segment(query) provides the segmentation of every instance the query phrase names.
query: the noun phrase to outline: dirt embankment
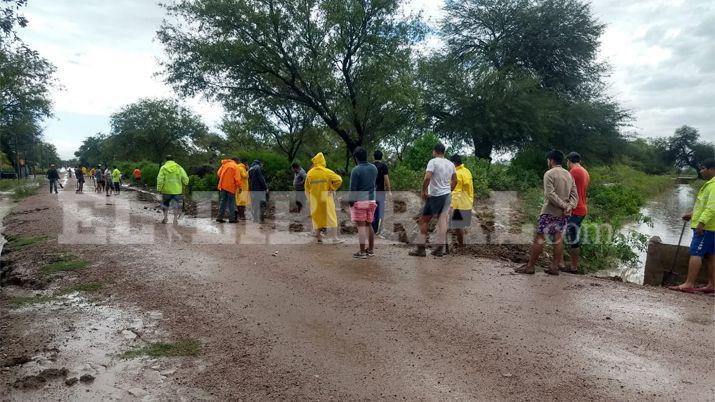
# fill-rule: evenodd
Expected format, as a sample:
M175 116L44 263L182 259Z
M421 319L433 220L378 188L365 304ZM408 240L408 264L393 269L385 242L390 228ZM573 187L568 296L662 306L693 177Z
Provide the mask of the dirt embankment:
M442 258L410 258L397 241L380 241L375 259L351 259L356 245L315 245L307 235L288 232L288 227L219 224L185 217L177 226L160 224L155 206L145 201L121 202L135 196L106 197L88 192L82 196L67 192L56 198L41 194L24 201L6 221L6 233L14 237L3 254L0 334L1 400L114 399L220 400L320 399L617 400L708 400L715 391L715 368L702 359L712 353L714 299L577 276L512 276L514 252L493 247L464 251ZM475 258L475 253L499 259Z

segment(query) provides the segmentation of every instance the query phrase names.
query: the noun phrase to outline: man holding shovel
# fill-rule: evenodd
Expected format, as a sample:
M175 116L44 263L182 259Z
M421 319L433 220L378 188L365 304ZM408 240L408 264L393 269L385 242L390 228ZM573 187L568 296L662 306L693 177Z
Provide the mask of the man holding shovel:
M710 294L715 293L715 159L707 159L701 163L700 170L701 175L706 181L698 193L692 213L683 216L684 221L691 221L691 227L693 231L693 237L690 247L690 259L686 281L682 285L668 287L669 289L688 293L700 292ZM707 259L709 268L708 284L703 288L696 288L695 283L703 263Z

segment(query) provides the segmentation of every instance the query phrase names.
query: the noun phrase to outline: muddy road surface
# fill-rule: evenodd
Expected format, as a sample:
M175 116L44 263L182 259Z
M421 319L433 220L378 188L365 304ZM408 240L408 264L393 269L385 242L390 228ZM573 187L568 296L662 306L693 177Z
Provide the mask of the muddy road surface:
M314 244L308 235L246 223L232 226L183 217L177 225L162 225L155 204L127 192L115 198L93 193L90 186L85 194L36 195L22 202L5 220L6 233L12 237L3 255L0 333L0 400L242 400L367 400L712 400L715 396L715 362L713 354L715 299L581 276L511 275L514 263L457 255L420 259L407 256L407 247L385 242L379 243L374 259L354 260L355 244Z

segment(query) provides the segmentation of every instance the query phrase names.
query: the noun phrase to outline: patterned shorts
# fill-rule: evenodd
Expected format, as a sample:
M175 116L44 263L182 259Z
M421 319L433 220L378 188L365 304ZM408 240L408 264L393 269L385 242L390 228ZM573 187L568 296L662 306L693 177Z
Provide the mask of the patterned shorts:
M552 236L564 232L568 223L568 217L560 217L544 214L539 217L537 228L537 234L544 234Z

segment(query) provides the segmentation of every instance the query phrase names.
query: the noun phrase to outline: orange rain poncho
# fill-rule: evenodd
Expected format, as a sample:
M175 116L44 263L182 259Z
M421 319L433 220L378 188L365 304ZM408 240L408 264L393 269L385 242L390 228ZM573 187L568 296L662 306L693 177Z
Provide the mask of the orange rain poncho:
M342 183L342 179L338 174L327 168L325 159L321 151L312 160L313 166L307 174L305 182L305 193L309 200L313 229L318 230L324 228L333 228L337 227L337 218L333 192L340 188Z

